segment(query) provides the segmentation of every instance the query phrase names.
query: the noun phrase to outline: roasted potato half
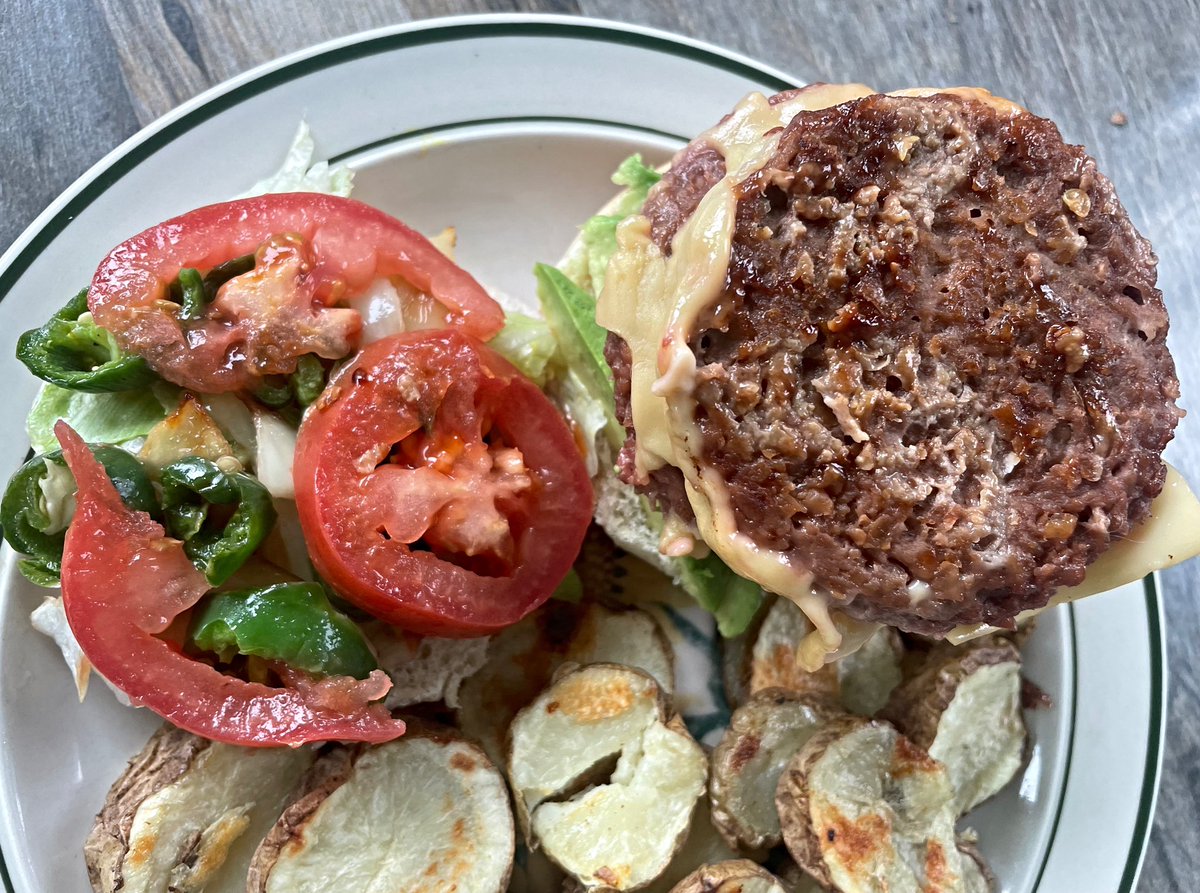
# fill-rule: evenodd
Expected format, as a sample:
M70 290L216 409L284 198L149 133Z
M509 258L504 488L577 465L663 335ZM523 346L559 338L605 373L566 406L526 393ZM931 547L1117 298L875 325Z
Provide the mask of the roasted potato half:
M945 765L955 792L956 816L965 813L1003 788L1018 770L1022 762L1026 740L1026 730L1021 711L1021 657L1016 647L1007 638L993 636L958 647L934 648L921 671L897 689L881 715L893 723L912 742Z
M612 608L597 604L578 605L552 600L532 615L492 637L488 645L486 664L458 688L458 726L469 736L479 741L497 764L503 765L505 737L513 717L548 685L556 670L565 663L587 664L605 661L639 668L652 675L667 694L673 691L673 653L662 629L650 614L635 608Z
M458 893L501 893L506 889L513 862L515 835L508 795L502 776L480 748L449 730L413 721L404 737L376 746L337 747L321 757L307 775L303 795L289 805L254 854L246 887L247 893L328 893L331 889L367 893L408 893L420 890L454 890Z
M518 813L531 841L587 890L636 890L663 874L683 841L707 776L707 758L677 717L668 718L665 699L655 680L644 672L615 664L568 667L511 723L508 771Z
M738 859L704 865L679 882L669 893L789 893L780 880L753 861Z
M85 863L92 886L97 893L159 893L168 889L176 893L243 893L252 854L295 792L302 776L312 764L316 754L309 748L242 748L212 742L167 725L158 730L111 788L84 846Z
M793 859L827 889L843 893L961 893L963 886L962 858L954 836L953 792L945 769L886 723L856 718L836 720L810 738L780 777L776 800L785 844Z
M794 755L825 723L845 715L841 710L822 701L780 689L768 689L755 694L732 714L729 727L712 754L709 793L713 821L730 846L745 854L760 857L781 842L781 829L775 803L776 788L780 777Z
M798 659L800 644L813 630L812 624L794 603L783 597L772 597L746 634L725 643L722 671L727 696L734 705L742 704L760 690L779 688L840 703L849 712L870 717L886 704L892 690L900 683L903 648L899 635L891 628L881 627L857 650L813 672L805 670Z

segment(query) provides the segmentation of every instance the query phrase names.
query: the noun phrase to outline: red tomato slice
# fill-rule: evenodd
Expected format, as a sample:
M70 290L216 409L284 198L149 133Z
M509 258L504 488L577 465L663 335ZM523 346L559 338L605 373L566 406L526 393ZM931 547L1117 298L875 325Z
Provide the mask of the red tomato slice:
M593 497L589 478L566 423L541 391L492 350L457 332L442 330L401 334L370 345L338 375L301 423L294 467L296 498L306 542L319 573L343 596L383 620L425 635L484 636L517 621L548 599L574 561L591 518Z
M339 676L317 682L304 679L287 688L273 688L226 676L211 666L188 658L156 634L163 633L177 615L191 607L211 587L186 556L180 541L165 537L163 528L146 514L126 508L103 468L76 433L60 420L55 431L78 486L76 513L67 533L62 570L63 601L68 622L82 649L96 670L138 704L149 708L177 726L213 740L248 746L293 745L322 740L388 741L403 734L405 727L380 704L367 704L385 695L391 683L380 670L364 681Z
M112 332L123 350L143 356L161 376L182 386L209 393L255 388L263 375L291 373L299 357L310 352L332 360L348 355L357 345L362 322L357 312L336 305L380 277L399 276L446 307L449 325L486 341L503 327L503 310L469 274L448 259L423 236L381 211L350 199L307 193L262 196L203 207L155 226L115 247L98 266L89 291L89 307L97 323ZM206 271L224 262L252 253L257 256L256 270L228 281L200 320L179 319L179 306L167 298L166 289L184 267Z

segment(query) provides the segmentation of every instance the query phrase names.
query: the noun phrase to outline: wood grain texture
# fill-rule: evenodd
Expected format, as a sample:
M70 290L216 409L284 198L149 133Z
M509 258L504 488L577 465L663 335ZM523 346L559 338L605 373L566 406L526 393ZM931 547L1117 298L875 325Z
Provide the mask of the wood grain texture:
M863 81L884 89L921 83L984 85L1056 120L1069 140L1086 144L1115 183L1136 224L1156 244L1162 284L1173 317L1171 340L1190 414L1167 454L1194 483L1200 479L1200 288L1193 271L1200 269L1200 167L1194 160L1200 134L1200 4L1197 0L1094 0L1090 2L947 0L810 0L806 2L722 0L634 3L621 0L416 0L383 4L354 0L317 4L294 0L58 0L7 0L0 4L0 45L4 63L0 99L0 246L6 246L78 174L136 129L204 89L283 53L368 28L436 15L510 11L578 13L656 26L735 49L806 79ZM1200 562L1165 574L1171 669L1170 713L1163 785L1141 891L1196 890L1200 864ZM1115 112L1126 117L1125 127L1109 123Z

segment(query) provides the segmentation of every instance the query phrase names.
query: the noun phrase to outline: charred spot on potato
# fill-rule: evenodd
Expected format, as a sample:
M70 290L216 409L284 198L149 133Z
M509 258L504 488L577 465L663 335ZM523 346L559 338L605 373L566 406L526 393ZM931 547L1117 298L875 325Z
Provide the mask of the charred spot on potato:
M962 883L961 859L954 837L953 793L944 768L906 740L889 724L855 718L834 720L812 736L795 755L779 780L776 799L783 839L792 858L827 889L849 893L885 890L899 891L961 891Z

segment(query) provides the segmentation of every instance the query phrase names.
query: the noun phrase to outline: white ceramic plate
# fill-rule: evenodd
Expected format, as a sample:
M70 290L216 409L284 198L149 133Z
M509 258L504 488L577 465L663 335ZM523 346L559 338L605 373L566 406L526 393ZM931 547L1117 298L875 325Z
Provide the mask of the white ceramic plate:
M460 263L518 301L531 301L533 262L557 260L578 225L610 196L609 174L623 157L637 150L656 162L723 115L747 90L777 91L800 81L733 54L657 32L577 19L491 16L434 21L356 36L285 58L210 91L142 131L95 166L42 214L0 261L0 418L0 469L15 469L28 448L21 424L37 385L12 356L17 333L40 323L88 278L101 255L118 239L192 207L234 196L275 168L300 118L308 119L322 152L358 170L356 194L429 233L451 224L459 229ZM1034 748L1020 780L970 818L1004 891L1132 891L1153 812L1159 766L1165 685L1161 615L1152 579L1045 617L1026 652L1028 674L1053 697L1054 707L1029 714ZM27 619L40 594L19 577L7 547L0 566L0 837L9 888L17 893L86 893L80 845L108 787L157 723L153 717L121 708L100 685L81 705L54 645L31 631ZM680 685L703 689L707 680L691 677Z

